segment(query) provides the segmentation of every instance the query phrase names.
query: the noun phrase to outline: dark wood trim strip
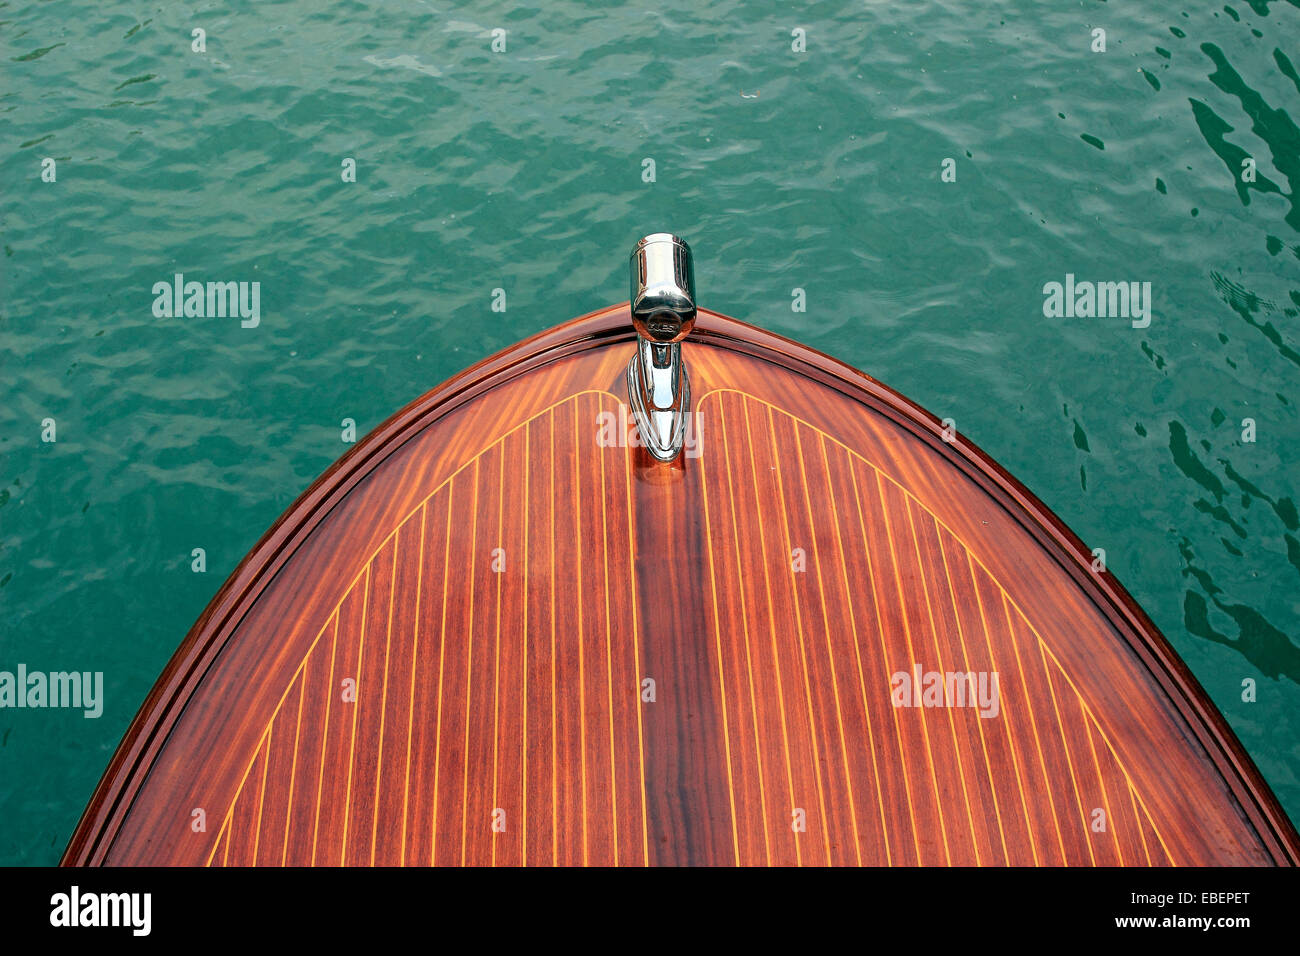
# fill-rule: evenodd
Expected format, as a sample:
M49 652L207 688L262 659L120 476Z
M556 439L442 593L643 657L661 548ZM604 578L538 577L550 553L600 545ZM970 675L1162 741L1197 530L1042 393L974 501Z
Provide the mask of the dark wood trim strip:
M705 580L684 580L688 572L681 564L680 555L709 553L703 521L704 498L699 461L680 457L667 469L655 462L644 448L635 448L633 485L636 538L635 569L640 637L641 673L658 683L658 702L642 705L650 863L663 866L700 865L734 858L726 755L721 744L724 732L711 636L712 608Z

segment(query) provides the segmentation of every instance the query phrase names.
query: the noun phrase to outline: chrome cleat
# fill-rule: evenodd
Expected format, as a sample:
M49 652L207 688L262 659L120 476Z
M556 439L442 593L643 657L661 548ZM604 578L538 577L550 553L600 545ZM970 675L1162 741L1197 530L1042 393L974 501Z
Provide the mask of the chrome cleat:
M694 280L690 248L684 240L667 233L656 233L639 240L631 254L631 315L638 335L637 350L627 368L629 400L642 442L655 459L672 462L682 451L690 405L689 379L680 344L693 328L696 316Z

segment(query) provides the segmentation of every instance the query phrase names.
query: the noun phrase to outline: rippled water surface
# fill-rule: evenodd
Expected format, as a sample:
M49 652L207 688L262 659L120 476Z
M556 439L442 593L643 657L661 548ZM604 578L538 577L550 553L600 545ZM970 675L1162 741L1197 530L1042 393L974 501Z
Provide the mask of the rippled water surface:
M693 243L701 303L800 340L868 371L956 425L1006 466L1095 548L1167 635L1241 738L1293 818L1300 817L1300 388L1300 129L1300 1L1154 2L823 2L795 15L776 3L503 4L263 2L226 4L0 3L0 669L104 671L106 706L99 720L68 711L0 710L0 863L55 863L110 754L169 656L226 576L278 515L342 452L339 421L353 417L362 433L444 378L529 334L626 297L625 252L641 233L671 228ZM179 272L192 279L261 282L261 324L246 330L237 318L155 318L152 287ZM1081 280L1152 282L1153 320L1044 317L1043 285L1069 274ZM189 569L194 547L206 549L206 574ZM357 182L341 181L343 158L356 159ZM791 311L792 288L806 290L807 311ZM43 419L55 419L57 443L41 442ZM491 51L493 28L507 30L505 52ZM491 311L494 288L506 290L507 312ZM206 30L206 53L191 50L193 29ZM806 30L806 53L792 51L794 27ZM956 182L941 181L943 160L955 159ZM1106 30L1106 52L1092 52L1095 27Z

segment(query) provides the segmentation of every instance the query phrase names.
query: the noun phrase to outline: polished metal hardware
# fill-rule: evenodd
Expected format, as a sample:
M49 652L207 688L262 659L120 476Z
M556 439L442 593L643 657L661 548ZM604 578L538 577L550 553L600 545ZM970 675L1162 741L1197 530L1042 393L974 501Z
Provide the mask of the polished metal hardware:
M635 246L630 257L632 319L638 335L637 349L627 368L628 397L643 444L656 459L669 463L681 453L685 438L690 404L689 380L680 345L693 328L696 316L693 267L690 248L684 240L667 233L655 233L642 238Z

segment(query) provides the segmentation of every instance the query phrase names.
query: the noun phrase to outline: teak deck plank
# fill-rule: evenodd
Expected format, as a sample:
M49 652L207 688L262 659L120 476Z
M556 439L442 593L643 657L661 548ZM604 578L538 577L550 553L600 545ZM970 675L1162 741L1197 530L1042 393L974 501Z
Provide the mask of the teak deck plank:
M626 422L623 370L634 341L626 305L593 314L526 341L438 387L376 429L304 494L235 571L171 660L117 752L65 854L65 864L274 865L730 865L1164 865L1297 863L1300 840L1238 741L1162 636L1110 574L1092 572L1089 552L1043 505L964 438L946 441L935 418L868 377L807 348L704 311L684 350L698 414L701 455L660 465L632 443L600 444L600 415ZM984 718L972 707L894 707L890 675L921 670L998 673L998 714Z

